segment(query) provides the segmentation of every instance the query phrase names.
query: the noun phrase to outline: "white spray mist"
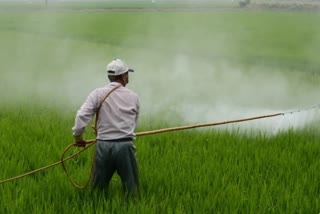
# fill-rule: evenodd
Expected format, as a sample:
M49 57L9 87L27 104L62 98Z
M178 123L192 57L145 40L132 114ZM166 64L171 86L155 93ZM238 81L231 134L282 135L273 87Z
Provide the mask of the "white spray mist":
M44 36L25 32L10 38L10 33L4 42L14 50L10 52L14 62L8 71L1 74L1 90L0 94L3 99L13 102L33 96L45 102L55 102L65 108L76 111L91 91L108 83L105 67L113 58L121 58L137 71L130 75L130 82L128 86L139 94L141 101L141 117L148 117L161 118L164 112L172 115L169 122L179 123L183 125L230 120L283 112L306 107L317 103L316 99L319 93L319 88L302 81L297 76L262 66L244 67L238 64L214 57L202 57L194 53L183 51L189 41L182 38L175 44L170 44L170 50L176 50L168 53L152 42L156 42L152 37L152 33L144 35L144 47L130 46L133 41L128 37L128 41L123 41L122 48L112 47L107 44L98 44L88 41L82 41L52 36ZM265 130L273 132L291 127L301 127L320 116L314 112L309 111L280 117L248 122L239 124L239 128ZM222 49L228 49L226 41L222 40L214 41ZM56 21L48 18L48 22L59 31L59 27ZM33 43L34 39L38 43Z

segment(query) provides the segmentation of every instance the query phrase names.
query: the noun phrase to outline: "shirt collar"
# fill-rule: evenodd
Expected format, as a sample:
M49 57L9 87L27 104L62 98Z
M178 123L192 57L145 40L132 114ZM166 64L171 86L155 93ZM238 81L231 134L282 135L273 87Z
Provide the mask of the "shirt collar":
M115 82L111 82L107 85L114 87L120 85L121 85L121 83Z

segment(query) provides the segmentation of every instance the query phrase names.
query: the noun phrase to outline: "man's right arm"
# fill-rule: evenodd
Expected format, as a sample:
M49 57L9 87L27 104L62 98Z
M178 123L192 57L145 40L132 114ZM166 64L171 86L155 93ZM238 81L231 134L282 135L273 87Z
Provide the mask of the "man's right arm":
M97 91L94 91L88 96L86 100L81 107L77 112L74 125L72 129L73 131L73 135L75 138L76 139L82 139L82 135L84 132L86 127L92 119L94 117L97 107L97 101L98 97L97 95Z

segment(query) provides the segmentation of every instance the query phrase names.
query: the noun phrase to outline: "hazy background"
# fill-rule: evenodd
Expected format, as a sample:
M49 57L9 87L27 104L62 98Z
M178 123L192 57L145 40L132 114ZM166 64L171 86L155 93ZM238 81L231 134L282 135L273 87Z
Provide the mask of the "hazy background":
M8 103L19 105L24 102L50 103L61 110L75 112L93 89L107 84L106 65L114 58L120 58L137 71L130 75L129 88L137 92L141 100L141 118L160 118L176 124L185 125L197 123L216 122L290 111L318 104L319 89L318 84L313 83L300 68L288 68L273 66L266 63L243 63L238 56L242 53L240 40L232 39L232 31L216 34L209 32L200 24L206 17L199 18L199 26L192 30L189 25L177 27L184 18L170 22L170 15L166 16L167 21L165 25L160 20L165 14L158 15L154 18L124 26L111 27L102 23L103 31L119 32L120 40L106 37L106 42L98 40L89 27L85 39L78 36L76 30L81 28L81 15L75 13L70 19L79 20L74 28L74 33L65 34L61 22L61 17L54 12L45 13L40 11L29 15L22 14L18 28L16 21L12 21L12 16L21 16L17 14L11 14L1 17L2 24L0 28L1 64L0 95L3 104ZM273 132L290 127L303 127L306 123L319 118L318 109L310 111L292 114L280 117L241 124L240 128L261 129ZM318 29L309 40L305 42L303 52L313 52L320 42ZM250 31L243 28L242 39L251 37ZM224 20L213 20L214 23L224 24ZM137 32L137 28L144 30ZM259 56L260 51L256 50Z

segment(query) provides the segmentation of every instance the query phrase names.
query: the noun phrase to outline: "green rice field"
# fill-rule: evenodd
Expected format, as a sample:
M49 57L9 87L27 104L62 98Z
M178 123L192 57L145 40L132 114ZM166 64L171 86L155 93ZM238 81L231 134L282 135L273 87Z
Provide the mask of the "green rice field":
M145 131L177 126L242 118L281 112L318 104L320 73L319 51L320 47L320 14L300 11L218 10L192 11L146 11L142 9L133 11L87 10L6 10L0 12L0 155L1 181L59 161L64 148L73 142L71 130L76 112L90 91L107 83L105 65L114 58L121 58L134 68L128 87L139 94L141 103L141 113L137 133ZM135 142L140 174L140 197L126 199L123 193L120 179L115 173L108 193L92 192L90 186L85 189L77 189L69 183L60 165L10 182L0 184L0 213L265 213L320 213L320 207L320 142L319 109L306 112L299 112L257 122L245 122L235 126L221 126L180 131L137 137ZM93 151L93 147L65 163L75 182L84 183L88 179ZM85 139L94 139L89 127L85 134ZM79 148L72 148L67 155L77 152Z

